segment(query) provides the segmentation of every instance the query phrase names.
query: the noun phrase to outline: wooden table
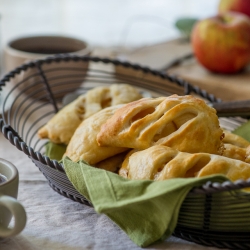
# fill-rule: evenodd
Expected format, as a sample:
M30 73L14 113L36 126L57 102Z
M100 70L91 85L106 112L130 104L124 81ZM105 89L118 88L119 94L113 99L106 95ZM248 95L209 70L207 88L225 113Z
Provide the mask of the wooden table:
M192 84L201 88L221 99L226 101L237 100L246 100L250 98L250 66L243 72L237 74L231 75L215 74L210 72L198 63L194 56L192 59L184 60L181 64L167 70L167 73L176 75ZM180 39L170 41L142 48L117 54L118 58L151 67L155 69L161 69L177 58L180 58L191 53L192 55L192 49L189 42Z

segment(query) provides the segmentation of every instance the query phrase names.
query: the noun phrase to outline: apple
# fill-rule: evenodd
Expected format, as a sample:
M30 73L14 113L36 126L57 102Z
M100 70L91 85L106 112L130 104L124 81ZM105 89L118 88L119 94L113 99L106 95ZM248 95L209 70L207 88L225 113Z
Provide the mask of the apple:
M204 67L213 72L228 74L236 73L242 70L250 61L250 18L243 14L236 12L226 12L198 21L194 26L191 33L191 44L196 58Z
M250 18L250 1L248 0L220 0L218 7L219 14L220 13L228 11L230 11L239 12L248 15Z

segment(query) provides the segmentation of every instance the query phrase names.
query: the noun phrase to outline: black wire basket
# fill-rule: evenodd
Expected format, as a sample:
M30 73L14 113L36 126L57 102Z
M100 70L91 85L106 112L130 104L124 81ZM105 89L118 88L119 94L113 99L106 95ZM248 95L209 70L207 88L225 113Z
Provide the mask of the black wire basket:
M82 93L96 86L115 83L128 83L141 90L150 92L152 96L167 96L172 94L185 95L190 94L198 96L209 102L219 102L220 100L204 91L175 76L145 67L127 62L105 58L93 57L85 57L69 55L60 55L39 60L22 65L4 76L0 83L1 91L7 89L2 105L2 117L0 121L0 127L3 134L9 141L30 158L44 175L53 189L60 194L75 201L91 206L87 199L77 192L67 177L62 164L45 156L45 146L48 141L39 139L37 135L38 129L46 123L63 105L63 97L72 92ZM214 183L208 182L204 185L190 191L181 207L177 226L173 234L174 236L203 245L234 249L250 249L250 193L242 192L242 188L250 187L250 181L240 181L234 182ZM220 118L221 126L226 129L231 131L246 121L238 116L237 118Z

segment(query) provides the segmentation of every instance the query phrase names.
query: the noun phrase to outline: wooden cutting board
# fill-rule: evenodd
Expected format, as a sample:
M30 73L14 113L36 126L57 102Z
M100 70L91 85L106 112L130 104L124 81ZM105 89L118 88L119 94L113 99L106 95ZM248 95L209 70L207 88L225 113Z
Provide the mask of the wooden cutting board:
M245 71L238 74L232 75L215 74L208 71L199 64L195 58L193 58L184 61L184 62L174 67L170 68L167 72L178 76L192 84L208 92L225 101L238 100L245 100L250 99L250 67L245 70ZM132 51L118 55L118 58L150 67L156 69L161 69L167 65L172 61L185 55L192 53L192 49L189 43L180 39L176 39L168 42L145 47Z

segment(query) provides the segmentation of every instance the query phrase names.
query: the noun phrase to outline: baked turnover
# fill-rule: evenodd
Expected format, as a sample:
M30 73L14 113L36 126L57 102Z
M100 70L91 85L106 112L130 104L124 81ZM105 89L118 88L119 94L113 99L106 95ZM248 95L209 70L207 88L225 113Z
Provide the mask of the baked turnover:
M181 152L169 147L161 145L156 145L144 150L135 152L130 152L126 157L119 172L120 175L126 178L133 179L163 180L174 178L199 177L216 174L223 174L233 181L241 179L246 180L250 177L250 164L237 160L232 159L222 156L205 153L196 153L192 154L184 152Z
M223 156L243 161L250 163L250 156L249 158L250 150L250 142L249 142L243 138L235 134L231 133L228 131L224 131L225 138L224 136L223 140L224 146Z
M104 108L137 100L143 97L141 95L137 89L127 84L113 84L109 86L103 86L94 88L88 91L87 93L80 96L75 100L63 108L54 116L50 119L46 125L39 129L38 134L39 138L47 138L51 141L55 143L62 144L68 144L77 127L78 127L83 120L89 117Z
M112 106L101 110L88 118L82 121L83 122L79 125L67 146L64 156L68 156L72 161L76 162L82 160L86 162L91 165L95 165L97 163L115 155L128 150L127 148L115 147L99 147L96 141L96 136L99 131L102 124L109 118L113 115L116 110L122 106L122 104L120 105Z
M125 105L116 111L114 115L103 124L100 131L97 136L97 141L99 146L103 147L107 146L112 147L124 147L142 150L150 147L154 145L164 145L180 151L192 153L205 152L215 154L222 154L224 149L222 141L223 137L223 131L220 127L218 118L214 109L206 104L203 100L190 96L181 96L173 95L168 97L150 98L144 98L137 101L131 102Z

